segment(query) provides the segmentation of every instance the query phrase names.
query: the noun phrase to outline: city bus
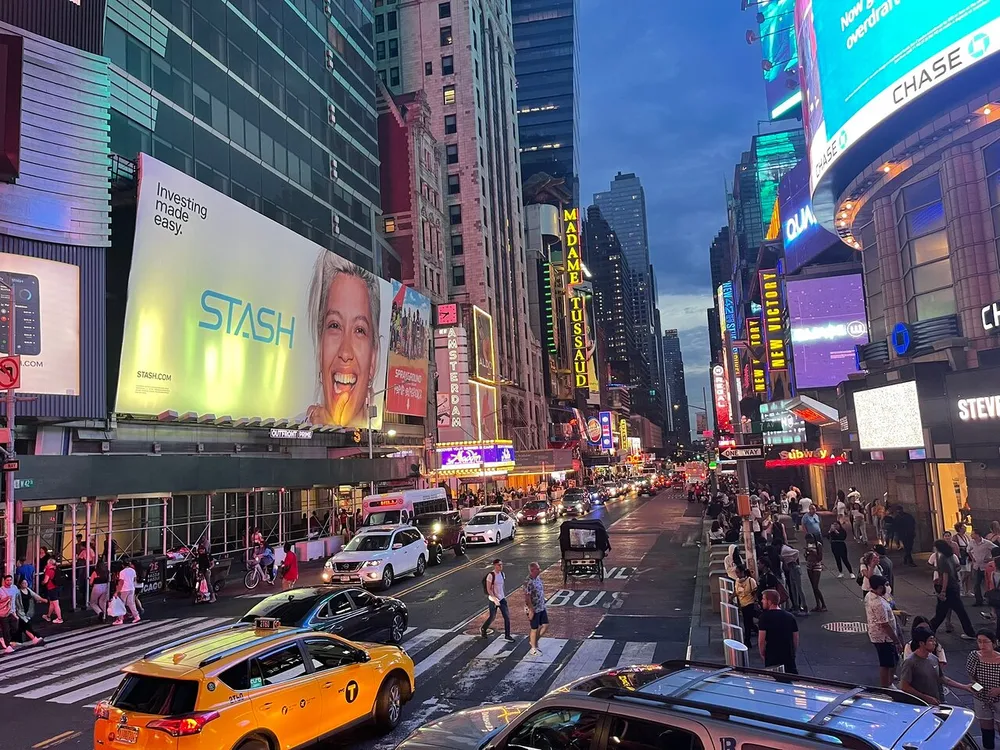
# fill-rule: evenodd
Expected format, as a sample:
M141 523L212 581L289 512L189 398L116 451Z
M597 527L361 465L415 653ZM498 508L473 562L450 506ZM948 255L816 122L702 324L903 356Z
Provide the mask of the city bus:
M362 502L363 526L394 525L410 523L413 516L425 513L452 510L446 491L442 488L406 490L399 492L365 496Z

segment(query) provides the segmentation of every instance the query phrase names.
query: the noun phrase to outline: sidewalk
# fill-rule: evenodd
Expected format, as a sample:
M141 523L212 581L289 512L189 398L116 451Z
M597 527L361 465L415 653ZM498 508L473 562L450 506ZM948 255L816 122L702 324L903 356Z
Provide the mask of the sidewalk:
M838 579L836 565L830 552L829 540L824 540L824 570L820 584L829 612L799 617L800 641L797 664L801 674L864 684L878 684L878 668L875 651L868 638L861 588L845 570L843 579ZM918 567L903 567L901 549L889 552L895 579L894 596L898 607L911 614L903 636L909 636L913 616L921 615L929 619L934 616L936 600L932 585L932 569L926 563L928 553L913 555ZM692 630L691 659L719 662L724 660L720 616L712 611L707 576L707 550L703 544L699 573L701 605ZM937 632L947 657L946 675L960 682L969 682L964 669L967 657L976 644L960 639L961 627L954 617L954 633L946 633L943 624ZM964 597L964 602L975 629L987 627L994 631L996 625L979 614L988 607L974 608L972 597ZM856 575L860 558L867 548L848 540L849 558ZM971 707L972 701L968 693L952 691L949 703ZM763 667L755 644L750 650L750 664L754 667ZM803 574L803 583L809 608L815 605L811 588ZM822 513L824 530L832 519L832 514ZM794 546L801 551L805 546L800 533Z

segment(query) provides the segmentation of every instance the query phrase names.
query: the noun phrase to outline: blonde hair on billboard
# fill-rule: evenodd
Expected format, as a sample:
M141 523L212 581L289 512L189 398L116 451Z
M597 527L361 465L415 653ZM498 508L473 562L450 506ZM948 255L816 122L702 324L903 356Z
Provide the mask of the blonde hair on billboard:
M374 354L374 362L378 362L380 347L380 316L381 306L379 280L370 272L330 251L324 251L317 257L309 293L310 325L318 357L321 350L326 309L329 297L329 289L338 276L342 274L355 277L361 280L367 288L369 301L369 312L373 328L372 335ZM317 384L318 392L322 397L322 376L317 372ZM374 383L370 380L368 385L369 395L374 391Z

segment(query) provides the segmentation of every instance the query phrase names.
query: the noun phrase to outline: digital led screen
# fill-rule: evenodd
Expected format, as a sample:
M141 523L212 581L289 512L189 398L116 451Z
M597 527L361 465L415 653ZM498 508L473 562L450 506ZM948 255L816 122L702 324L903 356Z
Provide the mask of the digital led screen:
M282 420L352 429L368 425L368 403L377 410L371 427L380 429L388 353L392 295L391 284L187 175L141 153L139 193L117 397L117 411L146 416L170 411Z
M485 446L464 446L452 448L443 448L438 450L442 468L473 468L485 466L511 465L515 463L515 452L513 447L508 445L487 445Z
M924 447L923 430L916 382L907 381L878 388L854 392L854 402L860 447L864 450L907 449Z
M762 51L766 99L770 118L774 120L792 117L798 114L802 98L799 80L797 43L794 22L794 0L763 0L755 6L760 18L759 33Z
M393 281L393 297L391 313L390 342L387 377L386 410L393 413L423 417L427 410L428 352L431 330L430 326L431 308L430 299L397 281Z
M820 224L814 213L810 194L808 161L803 160L784 177L779 185L778 191L779 211L785 259L785 273L791 274L810 262L833 245L842 243L840 238Z
M799 280L786 279L786 290L796 386L800 389L834 387L858 371L854 347L868 343L865 302L862 277L859 273L849 275Z
M1000 0L796 0L796 25L805 86L805 121L810 154L812 190L835 161L879 123L934 88L1000 49L991 39L1000 39Z

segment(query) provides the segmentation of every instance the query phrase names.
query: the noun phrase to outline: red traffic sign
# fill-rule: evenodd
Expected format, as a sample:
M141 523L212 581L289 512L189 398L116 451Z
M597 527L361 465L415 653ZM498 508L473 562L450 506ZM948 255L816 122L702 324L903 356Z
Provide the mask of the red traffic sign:
M16 390L20 388L21 366L20 355L7 355L0 358L0 390Z
M9 460L3 462L2 467L3 472L15 472L19 470L19 460Z

